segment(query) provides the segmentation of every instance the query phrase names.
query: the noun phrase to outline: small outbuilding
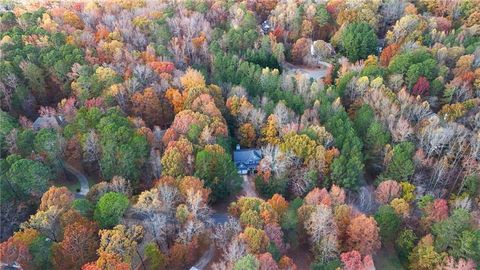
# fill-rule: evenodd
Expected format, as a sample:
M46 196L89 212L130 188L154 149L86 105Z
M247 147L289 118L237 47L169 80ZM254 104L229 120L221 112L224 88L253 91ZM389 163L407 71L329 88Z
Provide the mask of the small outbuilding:
M271 28L270 22L267 20L266 20L261 24L261 28L264 35L266 35L270 32Z
M262 158L262 154L260 149L252 148L244 149L240 149L240 145L237 145L236 149L233 154L233 159L238 171L238 174L243 175L251 173L254 173L259 163Z

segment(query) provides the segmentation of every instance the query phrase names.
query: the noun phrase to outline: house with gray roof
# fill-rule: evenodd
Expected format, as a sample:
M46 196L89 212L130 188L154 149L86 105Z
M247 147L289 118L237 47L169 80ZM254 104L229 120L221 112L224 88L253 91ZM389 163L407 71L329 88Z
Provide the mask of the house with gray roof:
M262 158L262 154L260 149L252 148L244 149L240 149L240 145L237 145L236 149L233 154L234 163L238 170L238 174L243 175L251 173L254 173L259 163Z
M59 129L60 127L65 126L66 123L62 115L59 115L55 116L41 116L36 119L33 123L31 128L35 131L39 131L40 129L47 128Z

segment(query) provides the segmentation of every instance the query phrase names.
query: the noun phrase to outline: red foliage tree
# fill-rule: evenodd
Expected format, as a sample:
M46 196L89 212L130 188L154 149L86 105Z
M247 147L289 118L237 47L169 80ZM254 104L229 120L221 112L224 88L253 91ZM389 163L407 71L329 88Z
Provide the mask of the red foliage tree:
M81 270L103 270L97 266L95 262L91 262L86 264L81 267Z
M311 204L315 205L322 204L328 206L330 206L332 203L330 195L326 189L325 188L321 189L317 188L315 188L307 194L304 199L306 204Z
M172 74L175 69L175 67L173 63L172 62L168 62L152 61L154 62L150 62L149 65L155 72L159 74L166 73Z
M26 244L19 241L13 237L11 237L6 241L0 244L0 259L2 262L10 265L16 262L24 269L32 269L30 264L32 257L29 251L29 247Z
M68 163L76 167L76 168L80 167L81 162L82 158L82 146L78 138L78 137L75 136L73 137L67 141L65 153L65 158L67 162Z
M340 205L345 203L345 199L346 197L344 189L338 186L334 185L332 185L330 192L330 196L334 205Z
M277 40L283 37L284 33L284 30L279 26L275 27L269 34L271 38L272 37L275 39L273 40Z
M66 99L64 99L60 102L58 103L57 108L57 112L63 115L67 121L72 121L76 113L76 106L75 108L76 98L73 96Z
M448 33L449 31L452 27L452 22L448 19L444 17L437 17L435 18L437 26L436 27L438 31L443 31Z
M470 85L473 81L475 79L475 75L474 72L470 71L465 71L467 72L462 73L460 77L463 82L464 83L468 85Z
M344 266L344 270L371 270L375 269L372 258L370 255L365 256L362 261L362 259L361 254L357 251L356 250L352 250L352 251L344 253L343 252L340 256L341 260Z
M104 105L104 101L102 97L97 97L95 98L94 98L86 100L84 106L87 108L94 108L92 107L100 108Z
M323 79L325 85L331 85L333 81L333 66L331 65L329 66L328 66L326 75L325 76Z
M417 81L413 87L412 90L412 94L416 96L418 95L423 96L427 96L429 93L429 88L430 86L428 81L425 77L421 76Z
M433 222L438 222L448 218L449 210L447 201L444 199L435 199L435 200L427 205L424 210L428 220L432 221Z
M296 63L300 64L303 62L303 58L310 52L310 41L306 38L301 38L297 40L293 46L291 51L292 61Z
M98 42L103 39L106 39L110 33L106 27L102 25L98 26L97 25L97 30L98 29L95 34L95 41Z
M443 270L473 270L477 269L476 266L475 262L471 259L466 259L460 258L457 262L454 257L448 256L444 259L444 262L441 268Z
M258 258L260 265L260 270L277 270L279 269L277 264L270 253L267 252L259 255Z
M401 187L396 181L392 180L388 180L380 183L375 192L376 199L379 203L383 204L387 204L388 203L395 198L398 198L401 194Z

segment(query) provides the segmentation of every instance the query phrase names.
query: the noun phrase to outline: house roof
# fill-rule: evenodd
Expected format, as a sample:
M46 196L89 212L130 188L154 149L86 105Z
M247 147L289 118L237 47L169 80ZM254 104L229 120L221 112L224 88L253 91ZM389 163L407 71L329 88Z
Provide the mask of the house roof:
M243 149L239 150L234 150L233 156L234 162L238 169L242 169L253 168L257 166L262 157L261 151L258 149Z
M32 126L33 131L37 131L44 128L58 128L60 125L58 120L57 117L53 116L41 116L43 117L38 117L34 122Z
M53 116L41 116L36 119L33 123L31 128L35 131L39 131L41 129L46 128L50 128L57 129L66 125L67 123L63 115L57 115Z

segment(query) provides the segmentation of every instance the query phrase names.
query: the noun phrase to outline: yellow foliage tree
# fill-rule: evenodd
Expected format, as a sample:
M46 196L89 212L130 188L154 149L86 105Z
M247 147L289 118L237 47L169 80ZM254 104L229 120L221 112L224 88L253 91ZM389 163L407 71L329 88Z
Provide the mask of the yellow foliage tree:
M443 258L446 254L440 254L436 252L433 244L434 242L432 235L428 234L420 240L420 241L410 254L409 259L410 264L408 269L423 270L434 269L442 262Z
M198 71L194 69L190 68L188 68L183 76L181 76L180 81L185 90L187 91L192 88L197 87L205 87L206 83L203 75Z
M284 136L284 142L280 145L280 149L284 152L290 151L298 157L304 159L306 163L313 157L316 149L316 143L306 135L304 134L301 135L293 133L290 133Z
M397 214L403 217L404 218L408 217L410 212L410 205L402 198L396 198L392 200L390 204Z
M400 184L402 188L402 196L401 198L405 200L408 203L412 201L415 197L414 190L415 192L415 187L414 185L407 182L400 182Z
M280 143L278 127L278 120L275 115L274 116L273 114L268 117L266 125L262 128L261 132L262 136L262 142L275 145Z
M239 238L245 241L246 242L248 251L253 254L263 253L266 249L269 243L269 240L266 234L263 230L254 228L252 227L247 227L244 231L244 232L239 235Z
M136 225L129 227L124 226L126 225L117 225L112 229L100 230L99 234L100 236L100 245L97 251L98 254L106 253L118 256L124 262L131 262L132 257L139 241L143 238L144 230L142 226Z
M63 16L64 22L68 24L77 29L83 29L84 25L84 24L80 17L75 13L71 11L66 11Z

